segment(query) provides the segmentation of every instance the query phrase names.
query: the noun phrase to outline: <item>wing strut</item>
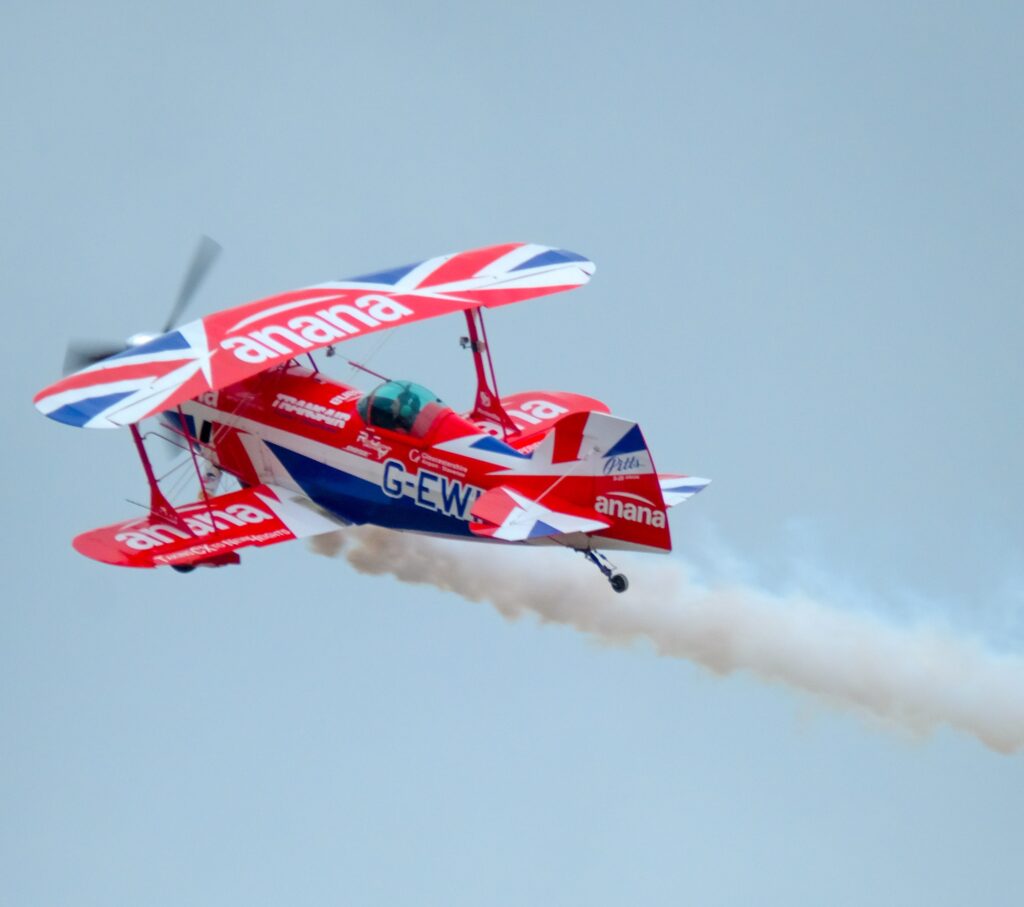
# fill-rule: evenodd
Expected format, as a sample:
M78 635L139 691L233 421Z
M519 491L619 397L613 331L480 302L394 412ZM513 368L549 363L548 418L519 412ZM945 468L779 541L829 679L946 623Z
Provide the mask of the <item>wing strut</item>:
M150 511L155 515L176 525L180 520L175 510L163 494L156 478L139 430L137 424L131 424L129 427L145 473L150 488L151 496Z
M179 538L194 541L199 537L193 526L189 524L181 512L173 507L161 491L137 424L132 422L129 426L151 491L150 520L163 521L172 527ZM99 537L101 549L106 529L99 529L76 537L74 544L77 550L95 559L109 563L131 565L129 561L123 559L109 560L111 554L97 553L95 539ZM240 563L240 557L233 547L214 555L170 565L180 572L189 572L198 564L214 567ZM205 488L192 441L186 431L185 437L196 468L203 497L201 501L187 507L189 514L200 506L204 508L211 527L221 528L214 521L214 515L210 506L211 498ZM128 533L138 527L139 520L109 527L113 531L122 530ZM120 533L114 535L114 547L123 540ZM129 541L126 546L135 554L135 549ZM179 406L178 415L184 421ZM155 566L151 562L141 566Z
M482 306L465 310L469 336L461 338L462 348L469 348L473 353L478 382L474 408L470 414L471 420L494 424L500 431L503 438L507 439L521 432L503 408L496 384L496 378L487 340L483 319Z

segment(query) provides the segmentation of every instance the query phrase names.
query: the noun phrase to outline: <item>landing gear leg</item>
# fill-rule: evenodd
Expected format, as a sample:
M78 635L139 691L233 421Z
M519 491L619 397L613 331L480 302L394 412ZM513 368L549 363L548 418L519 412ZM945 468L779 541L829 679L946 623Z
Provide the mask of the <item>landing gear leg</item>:
M604 555L599 552L589 549L584 549L580 552L598 568L608 580L613 590L618 593L624 592L628 587L628 579L624 574L618 571Z

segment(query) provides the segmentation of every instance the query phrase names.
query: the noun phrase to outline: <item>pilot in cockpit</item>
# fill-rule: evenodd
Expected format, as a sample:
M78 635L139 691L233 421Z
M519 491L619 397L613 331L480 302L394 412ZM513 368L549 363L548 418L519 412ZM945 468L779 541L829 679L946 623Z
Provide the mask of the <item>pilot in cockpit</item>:
M360 416L370 425L387 430L411 434L415 437L423 437L438 416L449 409L437 396L423 386L407 381L387 381L362 398L357 405Z

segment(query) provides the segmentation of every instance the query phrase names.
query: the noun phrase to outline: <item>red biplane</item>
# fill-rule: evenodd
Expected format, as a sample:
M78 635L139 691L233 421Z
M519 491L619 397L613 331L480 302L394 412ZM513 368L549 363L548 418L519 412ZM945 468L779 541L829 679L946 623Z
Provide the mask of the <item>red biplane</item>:
M573 393L538 391L499 396L484 329L483 310L583 286L595 265L576 253L521 242L494 246L288 292L210 315L177 328L173 324L220 248L207 239L201 244L163 334L133 337L118 349L71 349L66 364L85 365L36 395L35 406L49 418L81 428L130 428L150 487L150 506L142 516L79 535L73 545L80 553L104 563L135 567L168 565L180 571L239 563L238 548L266 545L359 524L489 542L562 545L585 554L621 593L628 583L600 552L611 548L666 552L672 548L666 510L702 489L709 480L657 472L638 424L613 416L600 401ZM348 339L451 313L464 313L467 334L461 339L476 363L477 391L472 411L460 415L422 385L377 375L381 383L367 393L321 373L311 354L323 348L330 357ZM172 507L155 476L138 423L155 415L189 452L199 479L199 500ZM235 477L240 489L217 494L223 473Z

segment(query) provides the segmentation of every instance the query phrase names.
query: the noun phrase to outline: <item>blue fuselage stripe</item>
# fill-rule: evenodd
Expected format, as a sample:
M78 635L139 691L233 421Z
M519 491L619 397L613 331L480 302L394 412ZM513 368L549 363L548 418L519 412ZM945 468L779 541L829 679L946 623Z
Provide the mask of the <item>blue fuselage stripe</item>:
M315 503L346 520L355 524L370 523L387 528L472 537L467 521L427 507L415 497L397 497L386 494L380 485L354 476L274 443L268 442L268 446L299 486Z

